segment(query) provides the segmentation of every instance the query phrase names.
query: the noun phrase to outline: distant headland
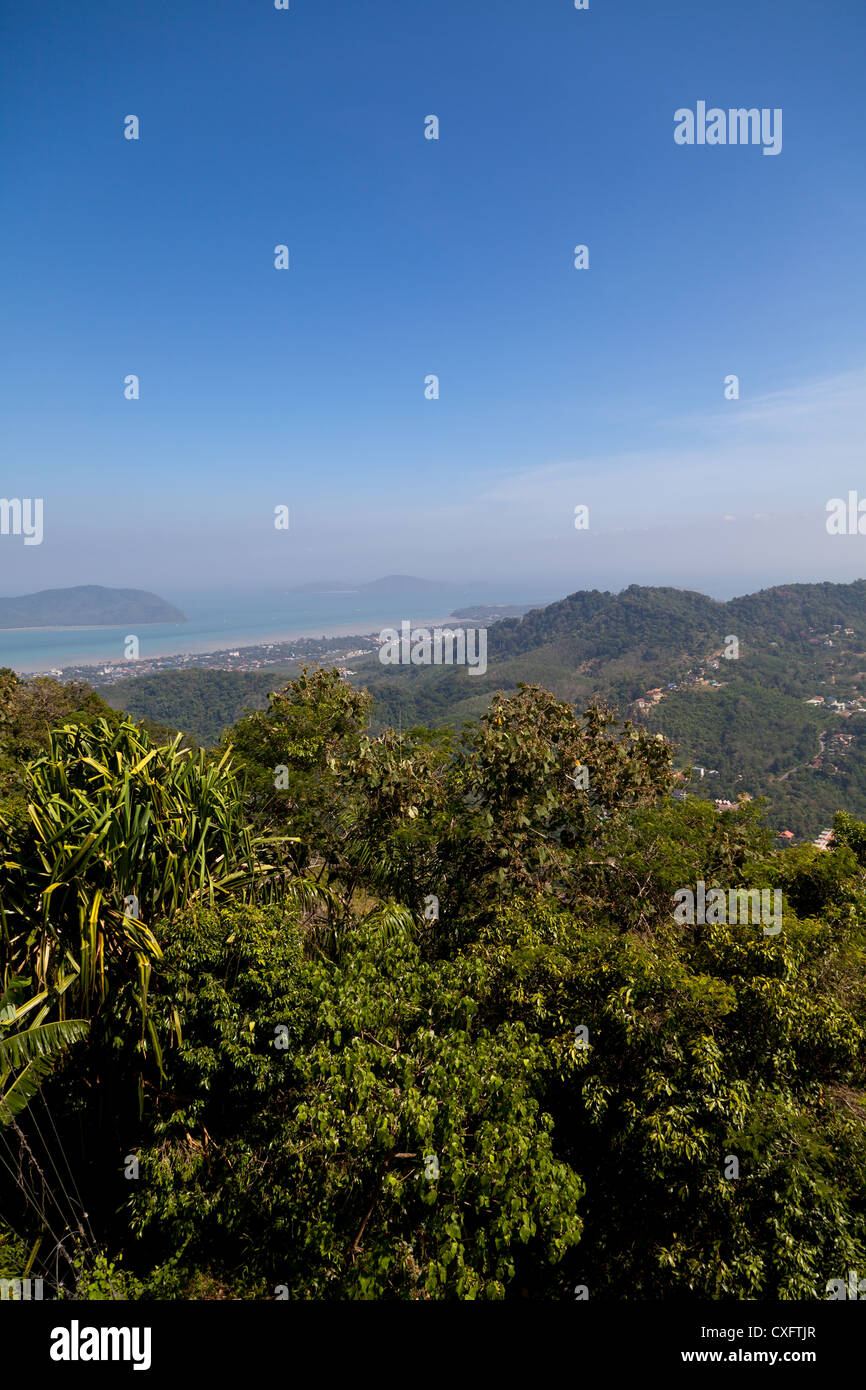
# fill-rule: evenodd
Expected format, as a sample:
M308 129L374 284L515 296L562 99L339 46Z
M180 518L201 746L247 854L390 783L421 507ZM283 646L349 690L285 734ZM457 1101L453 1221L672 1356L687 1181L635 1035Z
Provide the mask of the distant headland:
M139 625L182 622L187 622L186 614L153 593L134 589L119 589L93 585L57 589L51 589L16 597L0 598L0 629L8 629L119 626L135 623Z

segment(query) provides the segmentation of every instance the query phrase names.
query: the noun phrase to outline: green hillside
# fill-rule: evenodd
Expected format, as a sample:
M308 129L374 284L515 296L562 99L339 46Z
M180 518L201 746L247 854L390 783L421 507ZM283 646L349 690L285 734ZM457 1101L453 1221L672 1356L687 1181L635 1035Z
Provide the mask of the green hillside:
M767 798L770 825L809 839L830 822L839 806L866 815L866 715L851 709L866 693L866 581L851 583L784 586L722 603L682 590L632 586L620 594L581 592L548 607L492 626L488 632L488 670L484 676L471 675L466 669L390 667L364 673L381 723L448 725L477 717L493 690L513 691L521 681L537 682L580 708L594 698L611 704L675 744L678 765L699 764L707 770L691 784L698 796L731 801L743 793ZM841 714L805 703L816 694L849 705ZM738 638L737 657L725 660L726 638Z
M455 727L479 719L494 692L514 692L521 682L539 684L579 709L598 699L675 742L678 765L698 764L714 775L696 779L692 788L701 796L730 801L743 793L768 797L770 825L812 839L840 806L866 816L866 726L866 713L857 713L857 702L866 696L866 580L848 584L785 585L722 603L693 592L633 585L619 594L583 590L551 605L488 626L488 671L478 676L459 666L382 666L374 657L355 660L354 685L369 689L373 697L372 728ZM201 742L213 745L246 708L262 709L282 678L272 673L233 673L198 669L132 679L105 692L111 706L184 730ZM805 703L816 695L848 705L842 713ZM737 658L725 659L726 638L738 638Z
M132 678L104 689L101 693L107 704L116 710L122 710L140 718L145 717L189 734L199 743L208 746L216 744L226 729L238 720L246 709L262 709L266 707L270 693L288 680L288 673L236 672L197 668L189 671L168 672Z

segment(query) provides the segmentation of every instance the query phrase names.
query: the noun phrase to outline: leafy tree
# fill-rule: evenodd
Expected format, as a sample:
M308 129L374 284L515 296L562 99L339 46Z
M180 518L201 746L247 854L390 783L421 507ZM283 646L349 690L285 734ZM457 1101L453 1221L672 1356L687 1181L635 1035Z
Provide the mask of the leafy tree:
M862 1260L866 1249L863 982L863 935L803 924L770 941L747 927L665 930L647 939L576 921L547 905L513 904L478 945L494 976L480 1014L492 1024L505 1013L559 1048L559 1076L544 1097L559 1155L580 1171L586 1186L585 1225L580 1246L564 1263L560 1296L573 1280L587 1285L593 1297L803 1298L821 1296L827 1277ZM844 1004L834 995L839 972L849 979L853 996ZM739 1177L728 1175L730 1156L739 1160Z
M247 769L250 808L258 823L266 825L291 825L304 845L326 849L339 834L341 808L337 793L339 761L357 749L369 720L370 698L352 689L335 670L304 670L299 677L271 696L268 710L249 713L237 723L226 743L232 747Z
M222 1287L269 1297L282 1286L292 1298L501 1298L514 1273L518 1250L555 1265L579 1236L580 1178L555 1157L549 1120L537 1102L538 1083L549 1063L546 1048L518 1022L492 1030L479 1023L474 1002L478 967L459 962L427 964L409 936L385 937L373 927L358 928L339 968L304 958L302 936L277 912L236 911L178 922L163 962L162 1025L168 1030L172 1009L180 1010L185 1043L172 1065L171 1091L159 1105L158 1144L142 1151L143 1177L131 1199L133 1225L151 1239L150 1250L182 1250L191 1269L203 1269Z

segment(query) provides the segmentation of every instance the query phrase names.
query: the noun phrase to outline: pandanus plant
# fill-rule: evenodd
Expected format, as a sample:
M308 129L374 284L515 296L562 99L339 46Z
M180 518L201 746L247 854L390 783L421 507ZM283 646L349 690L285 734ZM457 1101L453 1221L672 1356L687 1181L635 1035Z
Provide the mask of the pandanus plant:
M153 925L192 904L213 904L223 897L268 897L285 877L262 857L278 841L254 836L244 821L241 790L227 751L218 762L209 762L205 753L180 749L181 736L168 746L152 746L146 733L129 719L114 727L102 718L89 727L67 725L52 731L48 751L30 764L27 770L29 827L23 835L0 815L0 964L3 987L13 978L32 980L32 1003L61 1021L76 1015L86 1020L100 1009L112 988L127 987L141 1013L142 1045L147 1032L160 1059L156 1035L148 1017L147 996L152 965L162 955Z

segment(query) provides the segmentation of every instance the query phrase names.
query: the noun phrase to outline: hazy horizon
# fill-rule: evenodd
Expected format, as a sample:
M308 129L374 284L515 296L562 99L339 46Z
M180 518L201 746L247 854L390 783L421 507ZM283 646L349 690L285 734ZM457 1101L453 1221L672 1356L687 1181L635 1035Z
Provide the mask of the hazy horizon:
M489 606L534 604L545 606L579 592L592 590L620 594L633 585L648 588L672 588L701 594L722 603L767 589L797 584L850 584L866 578L866 573L852 572L841 577L820 572L801 577L783 577L746 584L747 576L738 576L741 584L673 583L665 579L629 578L620 583L583 582L564 587L541 578L536 581L515 581L512 576L501 581L486 579L437 579L429 575L407 574L404 578L423 583L446 598L453 593L461 593L460 606L476 603ZM354 594L389 576L364 573L356 578L331 578L323 576L296 587L280 583L261 584L251 581L232 584L202 585L186 582L169 587L157 584L132 584L90 581L85 584L49 584L40 589L0 592L0 600L20 598L41 592L93 586L109 589L134 589L153 594L182 609L186 600L230 601L237 597L245 604L258 596L300 598L306 586L313 591L321 584L321 594ZM393 597L402 597L395 585Z
M45 499L42 543L0 534L0 590L5 596L88 583L150 589L175 602L182 592L249 592L350 574L373 578L393 570L501 587L500 602L640 584L683 587L721 598L789 582L850 581L866 568L866 538L826 534L826 501L862 486L866 381L862 244L866 191L855 177L863 131L859 70L866 13L834 2L821 11L834 43L804 44L815 11L803 0L773 8L732 0L724 21L690 3L528 7L519 0L424 6L240 8L227 0L156 15L95 2L83 10L13 7L4 24L16 60L3 88L7 194L0 236L5 274L3 497ZM774 159L753 147L683 147L674 140L674 111L706 100L784 112L784 143ZM575 506L589 507L589 530L574 529ZM439 139L424 138L430 112L440 120ZM124 138L130 113L140 121L139 139ZM275 508L288 508L289 529L275 529ZM575 268L577 246L588 246L589 268ZM289 247L289 269L275 268L279 245Z

